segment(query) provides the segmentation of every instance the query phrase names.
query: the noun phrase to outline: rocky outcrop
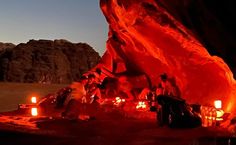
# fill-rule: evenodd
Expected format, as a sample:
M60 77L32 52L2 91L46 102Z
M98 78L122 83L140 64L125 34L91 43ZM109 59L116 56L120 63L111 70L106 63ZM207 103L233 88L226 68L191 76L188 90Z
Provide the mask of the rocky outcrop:
M222 58L228 65L233 72L235 79L236 77L236 54L234 51L236 47L236 42L235 44L236 36L236 23L234 20L236 17L236 0L218 1L213 1L199 0L180 0L176 1L168 0L159 0L158 3L164 8L175 18L179 21L192 32L195 36L205 47L211 55L216 55Z
M15 47L15 45L11 43L4 43L0 42L0 52L6 49L11 49Z
M72 43L68 41L64 40L56 40L52 41L48 40L30 40L27 44L22 43L11 49L5 49L1 51L0 60L0 81L19 82L25 82L34 83L32 82L41 83L69 83L73 81L78 79L84 73L92 68L97 64L100 59L99 55L92 47L87 44L83 43Z
M224 103L223 107L227 111L235 109L235 89L236 87L232 72L223 59L211 53L212 48L220 42L212 42L220 40L215 34L221 34L217 29L219 33L211 33L214 29L210 29L211 25L202 24L201 18L196 19L194 23L195 27L201 27L204 34L209 33L213 34L205 35L200 35L200 33L194 33L199 30L193 29L188 29L181 22L173 10L179 9L182 12L185 7L177 8L178 2L172 6L173 1L165 0L100 0L101 8L109 24L109 37L107 43L107 50L102 58L101 62L98 66L102 66L114 73L117 72L121 72L124 74L144 74L148 76L152 87L156 86L160 82L159 77L164 72L175 79L176 83L180 88L182 93L182 97L190 103L213 104L214 99L221 99ZM210 48L206 48L202 43L204 40L216 44ZM195 10L191 7L189 7L189 11L195 11L203 8L197 5ZM189 4L186 2L196 2L193 0L182 0L185 5ZM226 44L221 41L221 51L224 52L224 47ZM140 83L131 83L134 87L138 84L146 84L140 80ZM198 39L202 36L208 36L212 35L213 37L204 38ZM199 15L193 12L193 18ZM187 21L187 17L182 19ZM203 44L207 47L207 42ZM215 50L220 50L220 48L216 48ZM206 20L210 17L206 16ZM131 76L125 75L129 78ZM225 33L223 36L227 36Z

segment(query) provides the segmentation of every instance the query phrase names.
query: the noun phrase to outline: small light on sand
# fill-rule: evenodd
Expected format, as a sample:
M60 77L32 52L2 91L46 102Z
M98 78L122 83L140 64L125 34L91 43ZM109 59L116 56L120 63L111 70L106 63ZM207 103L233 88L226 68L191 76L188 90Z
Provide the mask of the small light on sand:
M38 111L37 108L31 108L31 115L33 116L37 116L38 115Z
M214 105L216 109L221 109L222 107L222 101L220 100L215 100L214 103Z
M31 102L35 104L36 102L37 104L37 99L34 95L32 98L31 96Z

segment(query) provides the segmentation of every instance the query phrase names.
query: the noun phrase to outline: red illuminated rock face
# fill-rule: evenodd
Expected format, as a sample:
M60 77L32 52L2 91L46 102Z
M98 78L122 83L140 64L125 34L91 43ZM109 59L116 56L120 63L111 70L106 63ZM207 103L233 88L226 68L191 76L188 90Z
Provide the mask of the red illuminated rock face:
M180 88L182 93L182 97L191 103L212 104L215 99L222 99L224 107L227 111L232 110L236 101L234 95L235 82L231 71L221 58L215 56L211 56L203 46L192 35L192 34L170 15L169 15L165 9L160 6L157 0L101 0L100 2L102 10L109 24L109 37L107 43L107 50L100 64L108 69L112 72L123 72L129 74L146 74L151 81L152 86L159 84L159 75L164 72L176 79L176 83ZM141 84L146 84L148 83L140 81ZM137 84L132 84L135 88Z

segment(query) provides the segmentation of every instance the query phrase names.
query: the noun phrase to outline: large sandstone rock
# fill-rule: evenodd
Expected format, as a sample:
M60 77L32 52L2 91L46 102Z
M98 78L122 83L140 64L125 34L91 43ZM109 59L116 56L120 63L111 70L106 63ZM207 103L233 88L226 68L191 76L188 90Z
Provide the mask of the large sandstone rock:
M230 54L233 49L228 49L235 46L229 41L224 42L223 36L231 36L221 32L226 27L216 24L213 18L207 16L208 11L204 5L204 0L200 0L196 2L193 0L181 0L181 3L168 0L100 0L101 8L109 24L109 34L107 42L107 50L99 63L98 67L103 67L114 73L119 72L125 75L129 78L128 74L134 75L137 74L145 74L149 79L152 87L157 86L160 81L159 78L160 74L165 73L174 78L175 82L179 86L182 93L182 97L190 103L199 103L205 105L213 105L214 100L219 99L223 100L223 108L227 111L236 111L236 88L236 83L233 77L233 73L223 59L213 53L213 50L220 53L226 52ZM144 80L137 83L131 83L134 87L140 84L145 84ZM190 7L186 6L189 2L193 2ZM208 24L203 20L209 20L207 22L212 24ZM225 59L228 55L222 55ZM210 2L211 5L216 2ZM225 4L222 0L220 3ZM191 21L187 19L191 17ZM233 52L230 56L234 56ZM192 25L187 25L191 23L192 21ZM227 44L230 46L226 48ZM217 49L213 47L218 46ZM182 4L183 6L177 7ZM192 16L188 15L189 12ZM180 19L185 21L179 21ZM217 28L223 28L218 30ZM205 47L211 45L211 47Z
M52 41L48 40L31 40L25 44L22 43L11 49L5 49L1 51L0 60L0 81L19 82L27 82L34 83L32 82L41 83L69 83L73 81L78 79L81 75L96 65L100 59L99 55L92 47L87 44L83 43L78 43L74 44L65 40L56 40Z
M236 55L235 51L236 45L235 41L236 39L236 28L235 30L236 22L234 20L236 17L236 0L218 1L194 0L180 0L176 1L170 0L159 0L159 4L163 7L174 17L190 30L196 37L206 48L211 55L216 55L222 58L227 63L234 74L234 78L236 78Z

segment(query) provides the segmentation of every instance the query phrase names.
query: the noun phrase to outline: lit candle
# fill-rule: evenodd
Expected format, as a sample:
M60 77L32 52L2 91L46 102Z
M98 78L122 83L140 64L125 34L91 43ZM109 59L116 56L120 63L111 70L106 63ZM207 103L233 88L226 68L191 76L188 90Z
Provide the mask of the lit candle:
M38 111L37 108L31 108L31 115L33 116L37 116L38 115Z
M34 95L32 98L31 96L31 102L35 104L36 102L37 104L37 99Z

